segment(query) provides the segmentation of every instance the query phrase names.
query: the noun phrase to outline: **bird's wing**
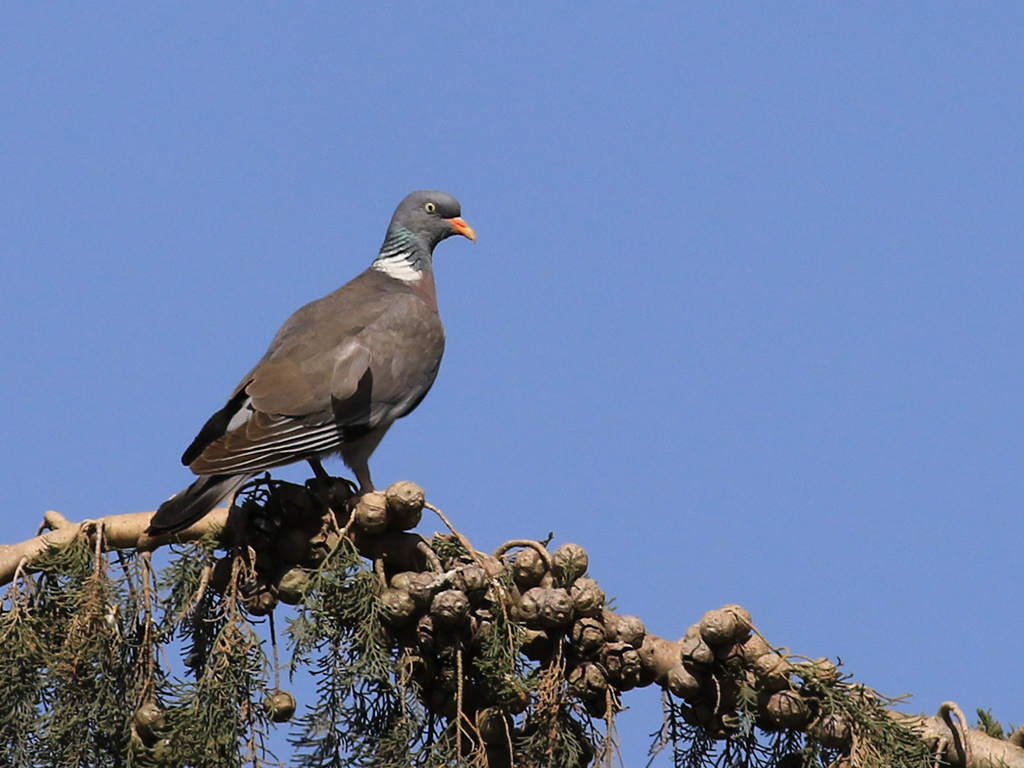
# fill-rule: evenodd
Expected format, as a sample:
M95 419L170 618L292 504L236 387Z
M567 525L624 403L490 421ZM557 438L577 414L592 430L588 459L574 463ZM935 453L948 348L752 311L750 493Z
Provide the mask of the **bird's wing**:
M195 473L204 475L253 472L336 451L345 443L410 412L426 394L435 378L443 349L443 329L435 312L412 292L400 291L365 300L357 312L348 312L344 321L330 311L346 307L333 299L338 292L300 310L279 332L266 356L236 390L226 407L213 416L184 458ZM197 445L206 432L205 445Z

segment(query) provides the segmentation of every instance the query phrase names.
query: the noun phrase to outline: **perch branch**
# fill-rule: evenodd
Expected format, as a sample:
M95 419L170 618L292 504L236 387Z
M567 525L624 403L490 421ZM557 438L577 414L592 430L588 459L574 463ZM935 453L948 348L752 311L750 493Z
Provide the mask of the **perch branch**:
M31 568L31 561L49 547L66 544L89 530L102 530L105 547L109 549L137 549L141 551L149 551L172 543L194 541L219 533L227 523L228 507L215 510L185 530L178 533L149 536L146 532L154 511L111 515L76 523L69 521L57 511L47 511L44 516L44 523L38 536L13 545L0 545L0 586L10 583L23 559Z
M956 703L945 702L934 717L893 712L889 701L862 686L846 684L828 659L803 660L768 644L753 624L749 612L735 604L708 612L675 643L647 632L638 617L622 616L606 608L604 595L594 580L583 576L587 569L586 553L575 544L565 544L549 554L542 544L521 538L500 546L494 556L480 555L437 508L423 502L422 492L378 494L370 506L365 497L354 508L342 535L352 535L360 555L371 560L388 602L385 623L437 666L446 663L438 651L447 636L457 652L454 654L455 696L451 699L458 743L462 755L462 744L485 743L495 755L511 750L508 721L500 720L505 737L489 740L477 732L477 717L495 707L504 714L516 697L499 701L486 698L496 692L480 685L463 689L470 666L463 663L463 652L486 636L483 627L494 624L495 606L482 599L499 572L514 580L510 618L523 632L522 653L558 672L551 680L567 687L591 715L610 719L618 709L619 694L656 683L674 697L674 705L688 724L716 740L731 738L743 723L737 714L743 710L767 731L800 731L827 747L846 751L850 765L858 765L858 743L864 745L855 706L876 700L871 729L879 722L914 733L914 748L956 768L1024 768L1024 729L1004 740L970 728ZM93 535L96 548L136 549L144 552L175 542L192 541L219 534L228 524L228 508L219 508L179 534L150 537L146 532L154 512L110 516L73 523L54 511L46 513L41 531L35 538L0 549L0 585L10 583L46 548ZM291 512L292 528L282 528L273 544L287 543L287 537L304 536L298 560L286 560L267 578L269 602L258 612L247 602L247 610L262 616L290 591L296 603L305 598L301 586L289 585L284 577L307 570L337 548L338 532L332 515L323 515L323 502L307 499L305 517ZM435 512L475 562L460 553L442 561L419 535L408 532L419 521L417 503ZM515 546L538 552L541 573L518 567L521 553L511 564L496 560ZM247 562L230 556L232 580L241 579L240 567L260 567L247 544ZM301 486L273 485L272 492L305 493ZM427 687L438 684L425 664L421 684ZM325 551L314 557L310 547L322 538ZM202 591L212 573L204 573ZM285 556L278 545L273 556Z

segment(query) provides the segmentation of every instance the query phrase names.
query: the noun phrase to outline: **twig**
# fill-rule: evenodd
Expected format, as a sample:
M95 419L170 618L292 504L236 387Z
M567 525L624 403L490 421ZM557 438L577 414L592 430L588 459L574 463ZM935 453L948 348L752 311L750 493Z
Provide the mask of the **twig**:
M388 586L383 558L376 558L373 562L373 569L378 578L381 587L386 589Z
M431 570L437 573L442 573L444 569L439 557L430 546L428 541L421 535L420 540L416 545L416 549L423 554Z
M940 706L939 714L952 733L954 746L962 765L968 766L969 744L965 730L969 727L966 718L956 702L947 701ZM958 724L953 723L951 715L955 715Z
M424 503L424 507L433 511L441 520L471 556L476 557L476 551L467 538L457 531L441 510L435 506L429 503Z
M525 548L531 548L538 552L544 563L548 571L552 571L552 563L550 555L544 545L537 541L522 539L515 539L506 542L495 550L493 556L499 558L506 554L508 550L518 547Z
M459 643L456 649L457 686L456 691L456 721L457 763L462 764L463 702L464 676L463 671L463 659L461 643Z
M269 619L269 624L274 670L274 685L275 691L280 691L280 670L278 648L274 615L272 610L268 615Z

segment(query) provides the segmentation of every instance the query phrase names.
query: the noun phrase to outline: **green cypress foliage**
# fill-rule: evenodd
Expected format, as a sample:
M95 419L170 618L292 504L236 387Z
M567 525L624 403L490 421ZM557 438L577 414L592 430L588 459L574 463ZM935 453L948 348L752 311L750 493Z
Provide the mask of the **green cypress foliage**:
M0 765L22 768L232 768L292 765L301 768L471 766L478 768L570 768L615 764L614 721L624 691L657 683L663 687L664 719L651 750L679 768L738 765L789 768L842 764L870 768L926 768L935 757L915 733L890 717L894 701L848 681L826 660L802 660L768 646L739 605L711 611L676 644L648 634L638 618L616 615L595 582L586 577L587 554L577 545L564 545L549 555L544 543L515 540L491 555L474 552L458 533L425 540L404 530L420 519L408 486L390 513L383 493L360 524L340 485L328 501L302 487L265 479L256 481L233 512L247 520L242 542L206 540L157 553L103 552L102 529L95 526L66 546L49 549L19 569L0 604ZM310 678L316 697L297 703L281 686L273 616L287 617L285 675ZM295 754L275 756L266 747L274 728L286 728ZM1004 733L989 713L978 711L984 729L995 737Z

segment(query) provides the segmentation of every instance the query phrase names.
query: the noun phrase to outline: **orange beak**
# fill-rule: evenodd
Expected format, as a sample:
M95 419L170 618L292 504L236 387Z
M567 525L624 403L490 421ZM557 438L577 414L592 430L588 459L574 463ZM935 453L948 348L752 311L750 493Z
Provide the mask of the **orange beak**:
M451 225L454 232L463 236L475 242L477 238L473 229L460 217L455 217L448 220Z

